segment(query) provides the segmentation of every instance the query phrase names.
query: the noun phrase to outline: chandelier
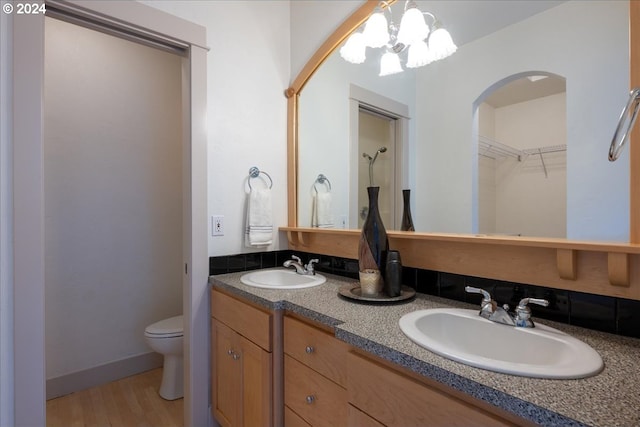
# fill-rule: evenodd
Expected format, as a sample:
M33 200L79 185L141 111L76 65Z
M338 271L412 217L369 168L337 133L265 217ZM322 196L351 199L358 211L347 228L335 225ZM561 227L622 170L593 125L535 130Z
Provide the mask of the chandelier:
M390 6L385 2L381 2L366 21L363 30L352 33L340 50L340 55L348 62L355 64L362 64L366 58L366 48L381 48L383 52L380 62L380 76L395 74L403 71L400 58L401 53L407 52L406 67L411 68L421 67L433 62L447 57L455 52L457 48L448 32L433 14L420 11L415 2L407 0L405 5L399 28L394 24ZM425 16L429 17L431 21L431 27L426 23ZM389 22L385 14L386 10L389 14Z

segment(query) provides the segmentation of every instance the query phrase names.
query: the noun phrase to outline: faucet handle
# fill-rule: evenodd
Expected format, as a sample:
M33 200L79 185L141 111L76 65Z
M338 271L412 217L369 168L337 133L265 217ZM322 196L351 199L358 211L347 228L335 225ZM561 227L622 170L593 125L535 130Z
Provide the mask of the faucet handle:
M534 323L530 320L531 314L531 310L527 304L533 304L540 305L545 307L549 305L549 301L544 299L532 298L524 298L520 300L520 301L515 311L516 315L515 320L516 326L530 327L534 327Z
M473 293L482 294L483 298L482 303L489 303L493 300L489 292L483 289L469 286L465 286L465 291L469 293Z
M493 314L496 310L497 304L492 298L489 292L483 289L469 286L465 286L465 291L469 293L475 293L482 294L483 298L481 302L480 316L489 319Z
M299 258L299 257L295 255L291 255L291 258L298 262L298 263L302 264L301 258Z
M538 305L545 306L545 307L549 305L549 301L544 299L532 298L523 298L519 303L517 309L521 309L528 308L528 304L534 304Z
M319 261L319 259L311 259L305 267L306 270L311 274L315 274L314 263L316 263L316 265Z

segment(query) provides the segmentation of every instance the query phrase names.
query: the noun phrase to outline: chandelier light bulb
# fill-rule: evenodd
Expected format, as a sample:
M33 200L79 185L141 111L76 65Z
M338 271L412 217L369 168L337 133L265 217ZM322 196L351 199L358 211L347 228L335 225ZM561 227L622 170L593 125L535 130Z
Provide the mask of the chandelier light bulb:
M355 32L349 37L345 43L340 49L340 54L342 58L351 63L356 64L361 64L365 61L366 57L366 47L364 38L363 34L359 32Z
M409 68L416 68L421 67L433 62L433 56L426 42L425 41L421 41L411 45L408 50L408 57L406 65Z
M433 31L429 37L429 48L433 56L434 60L438 60L443 59L449 56L454 53L457 49L457 47L454 43L448 31L443 28L438 28L434 31Z
M389 41L388 22L382 10L378 7L365 23L365 27L363 33L366 46L374 48L384 47Z
M397 42L407 46L425 40L429 33L429 28L425 21L424 16L420 10L417 7L414 2L411 2L408 9L404 13L401 20L399 31L398 30Z
M399 56L395 53L388 51L381 57L380 66L380 71L379 76L385 76L394 74L402 72L403 70L401 66Z
M457 49L449 33L441 25L438 19L430 12L422 12L413 0L407 0L399 28L393 21L389 22L385 14L387 11L391 17L391 8L384 1L377 6L364 24L364 29L349 36L339 51L341 57L349 63L360 64L365 62L367 48L382 48L384 53L380 59L380 69L379 76L392 75L403 71L400 55L406 55L406 68L418 68L447 57L454 53ZM426 14L434 21L428 26L425 20ZM388 9L381 8L384 3Z

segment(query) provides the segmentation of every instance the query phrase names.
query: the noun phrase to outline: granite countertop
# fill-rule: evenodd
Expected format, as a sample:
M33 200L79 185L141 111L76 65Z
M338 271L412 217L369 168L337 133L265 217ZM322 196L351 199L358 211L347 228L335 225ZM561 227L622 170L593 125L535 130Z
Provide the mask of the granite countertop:
M371 305L354 303L338 295L338 290L343 284L354 283L353 279L323 273L327 278L327 282L319 286L304 289L283 291L250 287L241 283L240 278L245 272L210 276L211 284L272 310L288 310L334 328L337 338L357 347L522 417L545 426L582 426L623 427L640 426L640 340L580 328L545 320L539 322L563 331L585 342L598 351L604 361L605 368L600 374L586 379L572 380L535 379L497 373L468 366L437 355L411 342L400 330L397 322L404 314L420 309L449 307L475 308L471 305L419 293L411 302L394 305Z

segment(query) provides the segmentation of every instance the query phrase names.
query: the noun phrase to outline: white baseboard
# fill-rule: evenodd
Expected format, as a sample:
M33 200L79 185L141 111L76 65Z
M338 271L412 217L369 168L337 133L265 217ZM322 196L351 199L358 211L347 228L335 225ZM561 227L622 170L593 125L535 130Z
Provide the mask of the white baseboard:
M160 353L152 352L112 362L92 368L75 372L58 377L47 379L46 384L46 400L51 399L104 384L153 369L161 367L163 363L163 357Z

